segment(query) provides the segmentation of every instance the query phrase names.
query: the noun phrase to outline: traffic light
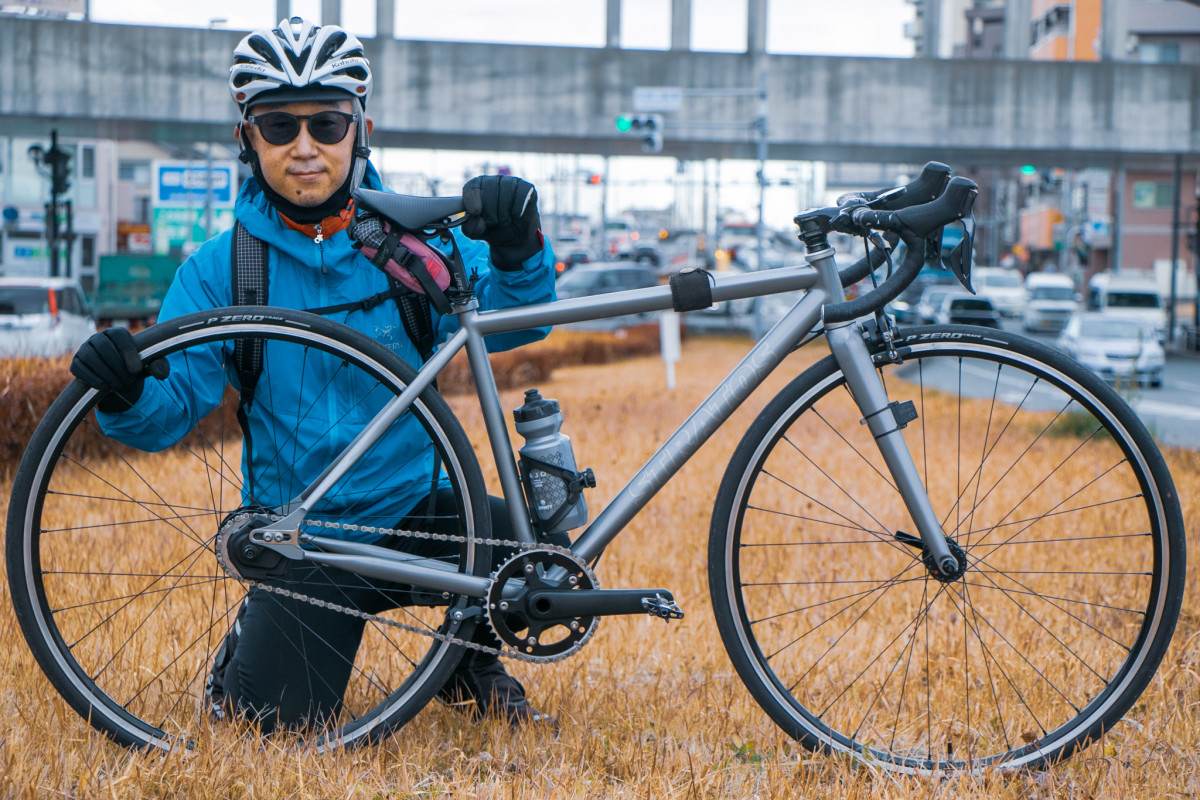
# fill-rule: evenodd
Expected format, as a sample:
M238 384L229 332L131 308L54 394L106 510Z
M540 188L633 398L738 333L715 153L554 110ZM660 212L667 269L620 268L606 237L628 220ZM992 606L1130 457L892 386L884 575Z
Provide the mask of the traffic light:
M662 139L663 119L661 114L643 114L641 115L622 115L616 118L615 125L618 132L641 136L641 148L643 153L657 153L662 151Z
M55 146L44 154L43 159L50 167L52 184L51 188L54 195L63 195L70 189L69 174L69 162L71 157L69 153Z
M603 182L603 176L600 174L590 174L588 180L589 183L593 185L597 185Z

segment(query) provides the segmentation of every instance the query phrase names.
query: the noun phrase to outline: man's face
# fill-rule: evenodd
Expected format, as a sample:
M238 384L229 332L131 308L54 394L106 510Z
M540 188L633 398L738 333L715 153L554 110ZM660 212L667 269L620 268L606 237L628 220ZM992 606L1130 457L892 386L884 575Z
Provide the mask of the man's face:
M352 123L345 137L335 144L324 144L314 140L308 129L308 120L301 120L299 134L290 142L276 146L264 140L257 125L247 124L249 140L258 157L263 176L274 191L298 206L312 207L322 204L346 181L351 165L357 123ZM329 109L354 114L355 104L350 100L331 102L317 102L309 101L273 104L259 104L251 107L250 115L259 115L275 111L282 111L298 116L309 116ZM369 117L366 121L368 135L373 127Z

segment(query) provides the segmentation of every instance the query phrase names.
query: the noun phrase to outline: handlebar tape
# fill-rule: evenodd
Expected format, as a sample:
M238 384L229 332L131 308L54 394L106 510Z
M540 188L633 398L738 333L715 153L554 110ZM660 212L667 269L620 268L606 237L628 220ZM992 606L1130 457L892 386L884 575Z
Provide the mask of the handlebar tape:
M917 178L904 186L892 189L844 194L837 198L836 204L840 206L858 200L870 203L885 195L891 195L875 208L885 210L896 210L933 201L943 193L950 179L951 168L939 162L927 162Z
M838 204L842 205L843 201L858 198L871 202L884 195L894 193L882 201L876 208L888 211L894 211L931 202L943 194L950 180L951 170L946 164L931 161L926 164L917 178L905 186L895 189L844 195L838 198ZM850 286L866 277L880 267L886 258L881 250L873 250L868 257L864 257L845 269L838 271L842 286ZM897 236L889 234L885 238L893 248L898 240Z
M843 322L873 313L896 298L915 278L924 264L925 252L924 239L934 230L969 214L978 191L976 183L961 177L951 180L944 193L935 201L894 211L878 211L862 208L852 212L853 222L869 227L897 233L906 246L906 257L899 269L872 292L849 301L826 305L824 309L825 323ZM863 260L844 271L849 272L868 259Z

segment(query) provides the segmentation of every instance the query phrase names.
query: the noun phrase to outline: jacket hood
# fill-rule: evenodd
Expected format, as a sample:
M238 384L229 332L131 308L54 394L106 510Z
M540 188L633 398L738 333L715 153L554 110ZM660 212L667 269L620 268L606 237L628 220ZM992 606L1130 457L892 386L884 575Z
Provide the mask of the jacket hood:
M354 258L359 252L352 247L348 232L342 231L325 240L318 247L309 236L285 226L279 213L266 197L255 176L244 181L235 202L235 216L249 232L257 238L266 241L301 263L309 265L316 269L324 265L327 272L343 276L353 269ZM375 166L368 161L362 186L369 189L383 190L382 182Z

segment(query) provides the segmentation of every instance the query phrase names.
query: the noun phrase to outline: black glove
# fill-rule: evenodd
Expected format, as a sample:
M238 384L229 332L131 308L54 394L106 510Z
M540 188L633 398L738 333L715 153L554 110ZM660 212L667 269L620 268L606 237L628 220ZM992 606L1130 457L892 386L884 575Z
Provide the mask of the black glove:
M142 363L129 329L114 326L94 334L77 350L70 367L70 372L85 384L100 391L103 395L96 407L101 411L111 413L126 411L135 403L143 392L145 376L149 374L162 381L169 373L169 366L165 359L158 359L147 366Z
M463 225L463 233L470 238L487 242L491 248L492 262L499 269L509 271L521 269L524 261L542 250L542 242L539 234L540 220L538 211L536 190L532 184L517 177L496 175L475 177L466 183L463 190L463 205L469 217Z

